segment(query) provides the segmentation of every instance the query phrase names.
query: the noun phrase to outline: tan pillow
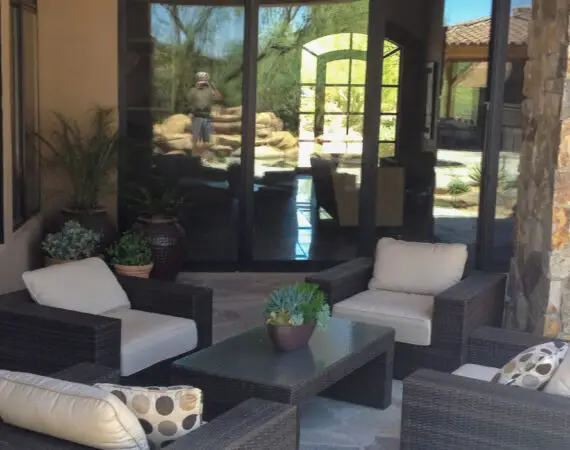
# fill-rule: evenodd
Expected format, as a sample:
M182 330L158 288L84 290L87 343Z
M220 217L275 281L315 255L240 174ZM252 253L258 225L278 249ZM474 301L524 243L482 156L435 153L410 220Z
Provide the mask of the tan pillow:
M467 258L467 247L463 244L438 244L402 241L389 238L383 238L378 241L375 259L373 277L369 283L369 290L384 290L434 296L451 287L461 280Z
M548 342L543 344L537 345L529 348L520 353L510 361L493 377L492 381L501 384L521 387L533 390L540 390L550 381L560 364L564 358L568 348L567 344L556 342Z
M23 273L23 280L32 298L40 305L60 308L85 313L98 315L117 308L130 308L130 303L126 294L112 272L101 258L89 258L87 259L48 267Z
M50 378L32 374L0 370L0 417L4 422L19 427L97 449L148 450L149 448L144 431L137 419L125 405L114 396L99 388Z
M202 390L190 386L160 387L129 387L110 384L97 384L96 386L118 397L134 414L139 420L146 434L151 447L158 449L166 446L175 440L191 432L201 425L202 407Z

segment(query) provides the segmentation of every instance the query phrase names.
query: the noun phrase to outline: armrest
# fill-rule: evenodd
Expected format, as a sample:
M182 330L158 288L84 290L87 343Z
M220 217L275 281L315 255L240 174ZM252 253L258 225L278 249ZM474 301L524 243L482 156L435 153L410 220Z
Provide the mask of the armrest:
M495 367L502 367L511 359L524 350L532 346L552 341L553 339L528 333L512 330L489 327L478 327L471 335L469 342L469 350L468 359L471 363Z
M26 291L20 291L1 297L0 302L0 367L13 370L19 370L47 374L87 361L114 368L120 368L121 320L38 305L30 301Z
M569 398L447 374L424 369L420 369L403 381L401 450L458 450L472 450L485 448L502 449L555 449L570 448L570 436L567 425L570 420L570 402Z
M120 383L121 376L119 369L112 369L107 367L85 362L73 366L50 375L53 378L82 384L93 385L97 383L109 383L116 384Z
M461 351L462 360L466 359L468 339L475 328L486 325L493 326L501 326L506 284L506 274L475 272L458 283L435 297L432 330L433 328L432 341L439 345L456 345L454 351Z
M256 399L250 399L212 421L174 442L168 449L177 450L250 450L257 449L294 450L298 448L299 428L297 407Z
M328 301L331 306L354 295L367 289L370 280L372 276L373 262L372 258L358 258L306 277L306 282L317 284L325 293Z
M124 277L118 276L118 280L127 294L133 308L138 310L155 313L191 319L195 321L198 333L198 349L209 347L212 343L213 299L212 289L185 284L152 279L143 279L132 277Z

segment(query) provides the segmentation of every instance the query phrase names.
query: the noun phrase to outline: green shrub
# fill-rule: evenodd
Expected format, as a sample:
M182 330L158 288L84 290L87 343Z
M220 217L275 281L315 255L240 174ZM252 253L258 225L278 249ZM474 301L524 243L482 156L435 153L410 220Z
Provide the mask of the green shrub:
M65 223L60 231L47 234L41 245L42 250L46 252L49 257L60 260L78 260L87 258L93 256L96 247L99 242L100 234L94 231L81 226L77 221L70 220Z
M453 178L449 183L447 187L448 193L454 196L455 196L463 194L469 192L471 189L468 183L463 180L459 178Z
M470 180L471 180L473 185L478 186L482 185L481 184L482 176L482 171L481 166L473 166L469 168L469 172L468 176Z
M297 326L312 323L316 323L319 328L326 328L330 314L330 307L326 301L324 293L320 289L318 285L306 283L300 283L294 285L283 287L276 290L272 293L266 307L264 315L267 323L280 326Z
M119 239L119 240L110 247L107 252L111 259L111 263L113 264L129 266L144 266L150 264L152 261L151 242L149 237L142 233L130 231L126 231Z

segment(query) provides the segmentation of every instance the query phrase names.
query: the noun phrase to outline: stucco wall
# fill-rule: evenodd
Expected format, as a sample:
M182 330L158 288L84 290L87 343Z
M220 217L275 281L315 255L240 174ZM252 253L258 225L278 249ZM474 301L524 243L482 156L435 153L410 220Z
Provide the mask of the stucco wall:
M41 217L34 217L13 233L12 208L12 136L11 75L10 16L10 0L0 0L0 31L2 78L2 105L3 119L2 123L3 177L3 197L4 243L0 244L0 294L16 290L22 287L21 273L36 264L38 243L41 235L42 224Z
M40 77L40 131L48 137L54 123L53 111L79 120L84 119L88 110L97 105L117 108L118 101L118 0L79 1L75 0L38 0L39 65ZM59 209L66 200L63 178L54 172L44 170L42 174L42 184L44 196L42 210L45 214L50 215ZM116 190L105 197L102 202L109 210L112 215L116 215Z

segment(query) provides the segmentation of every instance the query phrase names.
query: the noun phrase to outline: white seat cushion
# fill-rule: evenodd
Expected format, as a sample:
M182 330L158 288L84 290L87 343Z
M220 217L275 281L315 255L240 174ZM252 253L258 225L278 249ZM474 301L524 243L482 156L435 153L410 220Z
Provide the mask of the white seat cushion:
M425 346L429 346L431 342L432 316L434 300L433 296L378 290L367 290L336 304L333 308L333 315L351 320L395 328L395 341L404 343Z
M126 376L134 374L159 362L193 350L197 346L198 338L196 325L193 320L130 309L118 309L104 314L104 316L121 319L121 375Z
M65 309L90 314L98 315L116 308L129 308L130 304L127 295L112 272L101 258L89 258L87 259L25 272L22 277L27 289L34 301L41 305Z
M552 377L548 382L544 388L544 392L555 395L559 395L567 397L570 397L570 356L567 352L562 361L554 373Z
M467 247L463 244L437 244L401 241L390 238L381 238L377 245L373 276L369 284L369 289L403 292L434 296L453 286L461 280L467 258Z
M500 369L492 367L474 364L464 364L454 371L453 374L456 375L479 380L486 381L491 381L495 375L499 372Z
M19 427L97 449L148 450L149 446L142 426L135 415L129 410L127 406L111 393L99 388L26 373L0 371L0 416L4 422Z

